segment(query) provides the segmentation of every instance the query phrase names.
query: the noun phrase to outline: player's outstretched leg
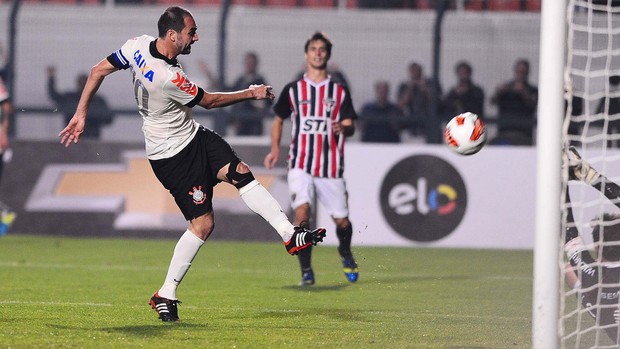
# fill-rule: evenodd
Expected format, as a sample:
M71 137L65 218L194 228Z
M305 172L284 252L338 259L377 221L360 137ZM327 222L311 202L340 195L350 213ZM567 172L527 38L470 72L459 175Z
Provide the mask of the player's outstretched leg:
M312 230L298 226L293 226L290 222L279 204L273 197L258 181L254 179L249 183L239 189L240 196L244 202L251 210L259 215L269 223L278 233L282 238L289 254L294 255L299 251L323 241L327 231L323 228L319 228Z
M158 313L160 319L165 322L173 322L179 320L178 314L178 310L177 305L182 302L178 300L172 300L161 297L160 298L157 292L151 298L149 303L154 310Z
M285 243L285 247L288 253L292 255L296 255L300 251L318 243L323 241L323 239L326 235L326 228L318 228L311 230L302 227L296 226L293 234L291 238Z

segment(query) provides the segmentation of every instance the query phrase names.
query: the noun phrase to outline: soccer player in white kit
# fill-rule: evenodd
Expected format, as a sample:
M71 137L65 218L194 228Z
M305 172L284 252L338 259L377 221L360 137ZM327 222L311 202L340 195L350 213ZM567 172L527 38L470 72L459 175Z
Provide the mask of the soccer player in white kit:
M325 229L320 228L313 230L292 225L275 199L254 177L248 166L239 159L228 143L216 133L198 124L192 117L192 107L198 105L207 109L227 106L245 100L274 99L270 86L252 84L248 89L226 93L210 93L195 85L186 75L176 59L178 55L190 53L192 44L198 40L196 23L190 12L182 7L173 6L165 10L158 22L158 38L145 35L128 40L122 47L94 66L91 70L74 115L68 124L59 134L62 143L66 146L76 143L84 130L89 102L106 76L119 70L129 69L132 75L135 95L139 112L143 118L146 153L155 174L165 188L169 190L190 225L177 243L162 287L151 297L150 304L157 312L161 321L178 321L178 315L176 290L199 250L214 229L214 216L212 204L213 187L222 180L238 188L241 198L250 209L265 219L281 236L288 252L292 255L321 241L325 235Z

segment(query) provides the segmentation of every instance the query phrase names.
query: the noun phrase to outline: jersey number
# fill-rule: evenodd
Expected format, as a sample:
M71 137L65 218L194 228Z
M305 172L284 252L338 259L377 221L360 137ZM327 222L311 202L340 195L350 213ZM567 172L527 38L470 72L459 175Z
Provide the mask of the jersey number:
M144 111L148 110L148 105L149 95L148 91L141 81L138 79L134 77L134 93L139 110Z

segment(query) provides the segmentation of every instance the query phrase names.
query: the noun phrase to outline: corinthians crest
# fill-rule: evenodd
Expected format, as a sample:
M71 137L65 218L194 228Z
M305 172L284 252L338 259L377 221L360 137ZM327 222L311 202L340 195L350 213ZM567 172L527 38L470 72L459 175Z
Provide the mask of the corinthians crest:
M206 196L204 192L201 190L203 186L199 186L197 187L193 187L193 191L188 192L188 194L192 196L193 201L195 205L202 204L206 200Z

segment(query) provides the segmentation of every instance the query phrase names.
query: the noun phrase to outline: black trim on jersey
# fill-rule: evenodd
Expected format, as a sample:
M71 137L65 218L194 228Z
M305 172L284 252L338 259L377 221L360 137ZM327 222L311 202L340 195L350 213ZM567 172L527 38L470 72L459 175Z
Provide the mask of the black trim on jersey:
M301 165L306 168L308 169L304 170L309 173L313 173L312 169L314 164L314 158L315 152L311 150L313 150L315 146L315 142L316 138L313 136L309 136L308 139L308 143L306 147L305 146L306 155L305 160L305 164Z
M200 102L204 95L204 90L200 87L198 87L198 90L196 96L189 102L185 104L186 106L191 108L195 106Z
M290 91L292 86L298 82L296 81L287 84L283 89L272 109L273 109L274 113L283 119L291 118L290 117L293 110L291 106L290 99ZM295 101L297 98L295 95Z
M307 100L313 102L309 104L310 108L309 109L309 115L313 116L318 114L317 105L317 93L319 88L310 84L307 84L310 90L309 96L308 96Z
M114 53L112 54L110 54L107 58L106 56L107 61L115 67L122 70L127 69L127 67L123 67L117 60Z
M342 104L340 110L342 116L341 119L350 119L354 120L358 119L358 116L353 105L351 94L347 86L346 86L342 84L340 86L342 87L345 93L345 96Z
M156 46L156 44L157 38L150 43L149 47L149 51L151 55L155 58L161 59L168 63L169 64L175 66L179 66L178 62L175 57L175 59L170 59L158 52Z

